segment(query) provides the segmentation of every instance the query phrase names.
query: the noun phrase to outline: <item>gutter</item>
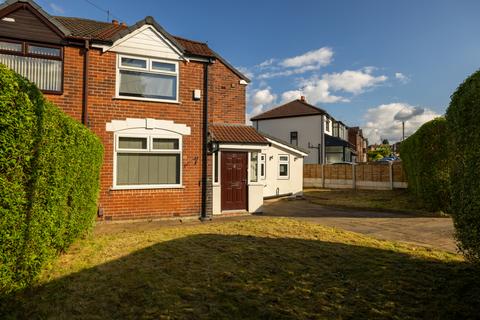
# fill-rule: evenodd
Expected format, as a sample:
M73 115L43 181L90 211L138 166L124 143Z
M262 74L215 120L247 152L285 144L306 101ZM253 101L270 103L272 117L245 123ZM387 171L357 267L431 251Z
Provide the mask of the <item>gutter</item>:
M201 197L201 211L200 220L202 221L209 220L207 212L207 198L208 168L207 162L208 144L209 143L208 134L209 129L208 122L208 111L209 113L208 104L208 97L209 89L208 91L209 81L209 67L214 61L211 57L204 65L204 103L203 126L203 132L202 155L202 179L201 186L202 184Z
M82 112L82 122L85 126L89 127L88 106L88 82L89 74L88 72L89 58L90 40L86 39L85 41L84 52L84 56L83 77L84 75L83 84L83 91Z

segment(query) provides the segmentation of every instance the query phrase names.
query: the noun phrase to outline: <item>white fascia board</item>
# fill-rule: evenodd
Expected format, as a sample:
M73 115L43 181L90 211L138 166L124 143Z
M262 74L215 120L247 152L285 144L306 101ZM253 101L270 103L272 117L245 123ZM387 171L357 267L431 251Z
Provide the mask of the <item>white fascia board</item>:
M245 144L224 144L220 143L219 145L219 149L222 150L242 150L249 151L249 150L253 151L266 150L268 147L268 145Z
M267 138L266 139L272 144L278 146L290 152L301 156L304 157L308 156L308 154L299 150L293 148L287 145L283 144L271 139Z

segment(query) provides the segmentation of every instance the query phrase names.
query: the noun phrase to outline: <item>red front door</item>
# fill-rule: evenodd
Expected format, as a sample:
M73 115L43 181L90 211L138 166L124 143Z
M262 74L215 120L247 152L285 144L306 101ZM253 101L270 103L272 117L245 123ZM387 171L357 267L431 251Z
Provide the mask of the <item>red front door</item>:
M221 157L221 206L222 210L247 210L247 170L248 160L246 152L222 152Z

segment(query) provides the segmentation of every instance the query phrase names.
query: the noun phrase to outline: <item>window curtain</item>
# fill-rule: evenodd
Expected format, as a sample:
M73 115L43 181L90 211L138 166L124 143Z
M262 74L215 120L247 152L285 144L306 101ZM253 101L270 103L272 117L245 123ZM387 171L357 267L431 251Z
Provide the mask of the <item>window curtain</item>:
M62 87L62 61L38 58L27 57L12 55L0 54L0 63L4 64L11 69L33 82L42 90L47 91L61 91Z

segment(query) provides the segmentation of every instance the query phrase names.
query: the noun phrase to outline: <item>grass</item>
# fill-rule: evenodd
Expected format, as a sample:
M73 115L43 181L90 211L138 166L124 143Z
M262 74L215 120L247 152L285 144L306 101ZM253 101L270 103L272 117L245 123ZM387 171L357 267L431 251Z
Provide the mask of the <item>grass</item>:
M32 288L5 298L0 318L57 319L283 319L467 319L477 317L480 294L480 273L458 255L391 242L381 241L357 234L285 218L270 218L175 227L147 228L130 228L117 232L104 232L78 242L43 273L38 284Z
M398 212L402 213L413 213L431 216L439 216L444 214L427 211L414 197L405 190L357 190L307 189L304 193L307 198L314 203L327 206L365 210Z

